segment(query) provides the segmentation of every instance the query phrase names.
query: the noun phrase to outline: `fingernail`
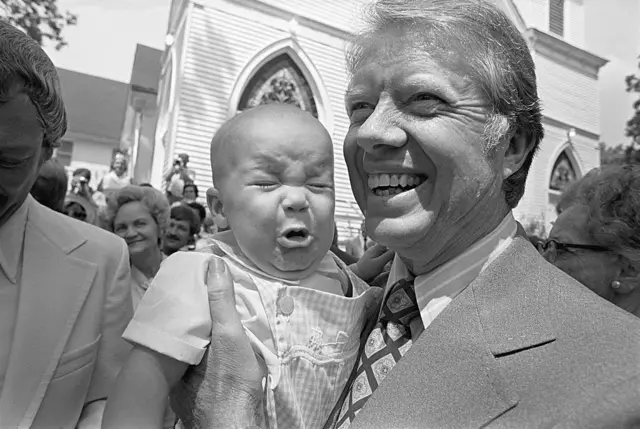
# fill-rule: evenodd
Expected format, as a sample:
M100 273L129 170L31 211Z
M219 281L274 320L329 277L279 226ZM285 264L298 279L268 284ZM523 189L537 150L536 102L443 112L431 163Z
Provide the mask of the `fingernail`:
M226 270L226 265L222 259L217 257L213 259L213 268L216 274L224 274Z

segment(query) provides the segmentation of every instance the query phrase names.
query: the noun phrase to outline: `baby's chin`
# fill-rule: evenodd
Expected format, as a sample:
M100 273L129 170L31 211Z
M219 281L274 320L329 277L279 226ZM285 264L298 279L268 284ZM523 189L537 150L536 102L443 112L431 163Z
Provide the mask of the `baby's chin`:
M322 260L327 253L329 249L325 251L316 251L310 252L309 249L298 249L284 253L276 251L271 256L270 261L262 261L259 265L267 274L287 280L299 280L309 276L317 270Z

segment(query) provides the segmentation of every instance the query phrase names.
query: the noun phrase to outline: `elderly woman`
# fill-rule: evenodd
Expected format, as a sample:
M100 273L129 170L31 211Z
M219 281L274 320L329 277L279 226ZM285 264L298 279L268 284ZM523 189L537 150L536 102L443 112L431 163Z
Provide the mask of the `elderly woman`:
M540 250L547 260L585 285L599 295L635 315L640 317L640 165L625 165L623 166L607 166L590 171L586 176L574 183L564 192L558 205L559 214L546 242L539 245Z
M132 277L131 290L134 309L136 308L154 276L158 271L164 257L161 248L161 242L168 225L170 213L169 203L164 195L159 191L153 188L128 185L115 191L108 197L106 213L108 229L125 240L129 249Z
M524 194L526 178L543 134L534 66L529 47L513 23L492 3L480 0L378 0L372 8L368 27L353 42L348 59L351 75L346 94L346 110L351 124L343 145L353 193L366 219L366 230L373 240L396 252L379 315L370 321L371 330L363 333L361 358L326 427L353 428L608 427L630 427L640 412L639 390L640 321L600 299L540 256L511 212ZM203 427L248 427L262 424L264 368L253 353L233 305L233 286L223 266L212 261L208 279L212 334L207 359L180 384L173 399L198 419Z

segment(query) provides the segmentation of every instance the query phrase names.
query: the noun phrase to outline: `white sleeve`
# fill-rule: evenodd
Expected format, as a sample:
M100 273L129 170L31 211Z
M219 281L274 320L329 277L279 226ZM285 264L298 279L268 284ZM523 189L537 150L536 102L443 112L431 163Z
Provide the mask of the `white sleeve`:
M195 252L176 252L165 260L150 286L142 298L131 321L123 334L123 338L132 343L146 347L182 362L194 365L199 363L210 341L211 329L211 322L206 283L208 260L217 257L211 254Z

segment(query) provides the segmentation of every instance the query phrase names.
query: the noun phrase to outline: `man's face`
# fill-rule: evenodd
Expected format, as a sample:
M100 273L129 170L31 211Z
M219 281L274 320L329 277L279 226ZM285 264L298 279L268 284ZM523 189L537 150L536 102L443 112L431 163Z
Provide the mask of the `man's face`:
M183 194L183 198L186 200L191 201L195 201L196 197L195 188L191 186L184 188Z
M191 237L190 232L190 223L186 220L179 220L171 217L167 230L163 239L163 249L167 255L176 252L186 245Z
M366 218L366 230L375 241L389 247L398 253L417 276L433 261L445 262L459 252L452 247L494 221L486 217L501 210L504 216L504 198L501 193L503 151L494 156L487 156L484 132L486 121L486 103L470 81L463 60L449 66L426 53L413 50L403 40L404 34L385 34L380 39L353 76L346 95L346 107L351 124L345 139L344 151L354 195Z
M23 203L30 191L37 177L39 169L46 157L43 148L43 130L38 118L38 114L35 107L27 96L17 89L10 96L10 101L0 105L0 228Z

